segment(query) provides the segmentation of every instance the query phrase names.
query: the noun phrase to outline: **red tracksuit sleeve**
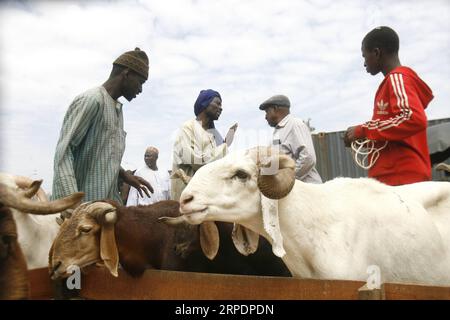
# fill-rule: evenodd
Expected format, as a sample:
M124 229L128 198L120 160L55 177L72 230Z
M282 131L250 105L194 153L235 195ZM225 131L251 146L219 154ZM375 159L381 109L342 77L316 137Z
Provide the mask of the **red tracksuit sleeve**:
M360 127L362 135L371 140L392 141L398 141L413 135L427 128L427 119L425 114L424 107L420 99L415 85L412 78L399 73L394 73L389 75L385 85L388 85L389 100L389 104L388 108L389 114L385 117L367 122Z

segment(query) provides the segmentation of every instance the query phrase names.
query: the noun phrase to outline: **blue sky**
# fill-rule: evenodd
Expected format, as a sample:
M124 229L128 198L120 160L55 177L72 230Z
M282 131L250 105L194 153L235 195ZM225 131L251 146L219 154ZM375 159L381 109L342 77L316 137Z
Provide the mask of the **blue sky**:
M142 167L145 147L152 144L160 149L159 168L170 169L174 133L183 122L193 117L193 104L200 90L207 88L218 90L223 98L223 113L216 125L223 135L235 121L239 124L233 148L239 149L267 143L272 131L267 125L258 105L273 94L285 94L290 98L294 115L306 120L310 118L316 133L342 130L371 118L373 97L383 75L371 76L364 69L360 50L361 40L368 31L380 25L392 26L400 36L400 58L402 63L415 69L433 90L435 97L427 110L428 119L450 118L450 0L415 1L357 1L353 0L335 1L242 1L189 1L148 1L16 1L0 3L0 171L44 179L44 190L51 192L54 151L65 112L76 95L105 81L109 74L112 62L117 56L138 46L149 54L150 62L150 75L141 95L129 103L124 99L124 125L127 132L127 145L122 165L126 168Z

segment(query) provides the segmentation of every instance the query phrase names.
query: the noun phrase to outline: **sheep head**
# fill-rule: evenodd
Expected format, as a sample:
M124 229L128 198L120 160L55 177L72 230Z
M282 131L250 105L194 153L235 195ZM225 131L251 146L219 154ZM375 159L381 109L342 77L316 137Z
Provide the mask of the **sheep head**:
M100 201L84 203L77 208L69 219L64 220L61 226L58 234L54 241L49 254L49 266L52 279L69 276L68 270L73 266L77 266L83 268L101 261L115 277L119 276L117 271L119 260L117 245L115 239L114 227L117 220L116 206L110 203Z
M259 147L248 151L243 155L230 155L201 167L195 174L183 192L180 199L180 211L183 215L176 218L162 218L166 223L175 224L185 221L191 224L199 224L205 221L219 221L230 222L240 225L258 225L261 218L261 211L265 230L272 239L274 252L278 256L283 256L282 240L278 224L277 206L271 202L284 197L291 191L295 183L295 163L290 157L282 155L270 148ZM236 226L233 235L233 241L239 251L243 254L253 253L257 248L258 236L252 231L247 228Z
M202 250L204 254L208 259L213 260L217 254L219 247L219 234L218 229L215 223L207 221L208 222L201 223L199 227L199 233L200 245ZM192 178L187 175L183 169L180 168L172 173L171 178L174 179L181 179L186 186ZM189 241L182 244L186 247L180 250L184 255L187 250L191 241ZM190 237L192 239L192 233ZM195 233L195 229L193 229Z

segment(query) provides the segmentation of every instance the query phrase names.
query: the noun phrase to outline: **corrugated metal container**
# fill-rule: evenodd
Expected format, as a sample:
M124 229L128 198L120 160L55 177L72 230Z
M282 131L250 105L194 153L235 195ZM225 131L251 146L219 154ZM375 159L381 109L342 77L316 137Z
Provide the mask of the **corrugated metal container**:
M333 132L312 134L313 141L317 158L317 168L324 182L339 177L351 177L355 178L362 177L367 177L367 171L356 165L350 148L346 148L344 145L343 139L345 131ZM442 180L449 180L443 173L433 169L433 180L437 181ZM429 127L446 122L450 122L450 118L445 118L443 119L431 120L427 123ZM445 161L450 164L450 158Z

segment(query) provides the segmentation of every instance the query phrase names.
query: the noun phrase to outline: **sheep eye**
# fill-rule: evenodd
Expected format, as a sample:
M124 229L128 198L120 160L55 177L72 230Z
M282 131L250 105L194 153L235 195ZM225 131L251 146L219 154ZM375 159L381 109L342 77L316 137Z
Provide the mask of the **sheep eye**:
M90 226L82 226L78 229L83 233L89 233L92 229L92 227Z
M236 171L236 172L232 178L238 178L242 180L247 180L249 178L249 174L246 172L242 170L240 170Z

